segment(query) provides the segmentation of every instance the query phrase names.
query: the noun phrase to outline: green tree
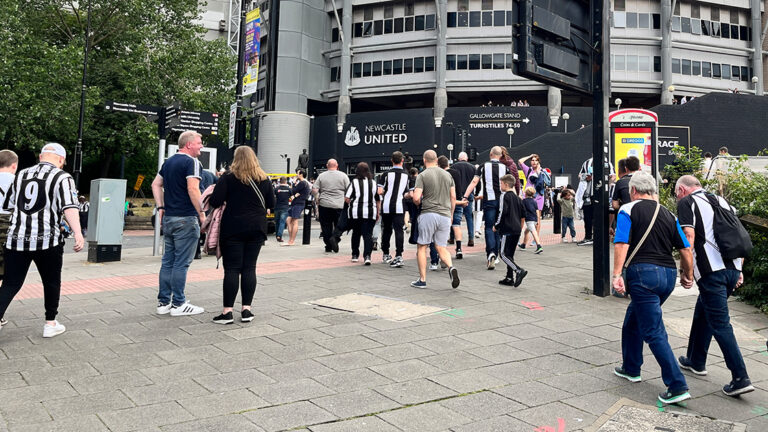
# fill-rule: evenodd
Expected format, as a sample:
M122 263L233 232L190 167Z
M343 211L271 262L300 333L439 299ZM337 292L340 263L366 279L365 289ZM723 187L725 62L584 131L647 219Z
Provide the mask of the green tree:
M97 165L98 175L105 176L122 154L130 154L129 164L156 160L156 125L134 115L106 112L101 108L106 100L162 106L177 101L186 109L225 113L234 96L235 60L223 40L207 41L202 38L205 30L194 22L201 12L198 0L90 0L92 21L89 39L88 86L84 140L84 162ZM0 52L4 53L0 60L0 139L8 147L38 149L45 140L57 140L72 150L77 138L84 41L86 30L86 3L66 0L4 0L0 6ZM152 162L142 169L146 175L155 171ZM220 129L226 131L226 123Z

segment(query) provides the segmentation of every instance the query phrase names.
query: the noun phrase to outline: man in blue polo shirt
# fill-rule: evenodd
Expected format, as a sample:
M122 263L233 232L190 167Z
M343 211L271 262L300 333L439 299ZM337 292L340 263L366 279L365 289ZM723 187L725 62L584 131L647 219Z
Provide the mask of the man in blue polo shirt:
M184 293L187 272L196 250L196 245L200 232L200 225L205 221L205 215L201 208L200 199L200 186L202 167L197 159L203 147L201 135L193 131L186 131L180 135L178 142L179 149L177 153L166 160L152 184L152 188L164 234L164 252L159 277L159 288L157 313L177 316L201 314L205 309L188 303Z

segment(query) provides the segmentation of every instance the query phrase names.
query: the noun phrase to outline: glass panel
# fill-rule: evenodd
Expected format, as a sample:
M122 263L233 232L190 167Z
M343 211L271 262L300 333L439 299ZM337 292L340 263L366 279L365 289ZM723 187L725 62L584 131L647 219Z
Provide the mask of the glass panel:
M710 19L713 21L719 22L720 20L720 12L719 7L714 6L710 6Z
M363 35L364 37L368 37L372 36L373 32L373 22L369 21L363 23Z
M732 25L734 24L730 25L730 31L731 39L739 39L739 26L737 25Z
M688 33L691 33L691 19L687 17L683 17L681 18L682 32Z
M638 59L638 71L643 72L650 72L650 57L648 56L639 56Z
M691 60L687 59L683 59L682 62L682 74L685 75L691 75Z
M469 10L469 0L458 0L458 5L457 10L460 12Z
M675 6L673 11L673 15L675 15L680 16L681 14L680 10L681 6L681 2L680 1L676 1L678 2L675 2Z
M414 58L414 73L420 73L424 72L424 57L418 57Z
M713 63L712 66L712 77L715 78L720 78L721 76L721 66L722 65Z
M736 9L730 9L730 23L733 24L737 25L740 23L739 18L740 20L739 11Z
M506 11L506 25L508 26L512 26L513 22L512 15L512 11Z
M626 26L626 13L624 12L614 12L613 16L614 18L614 27L617 28L625 28Z
M414 15L414 1L412 0L406 0L405 4L404 13L405 16L410 16Z
M456 70L456 55L446 55L446 70Z
M419 15L415 17L415 30L418 31L423 31L425 28L425 19L424 15Z
M469 21L468 12L458 12L457 15L457 27L468 27L469 23Z
M406 16L404 23L405 31L413 31L414 29L414 18L411 16L407 17Z
M435 67L435 57L431 56L429 57L425 57L425 72L429 72L434 71Z
M629 72L634 72L638 71L638 56L634 55L628 55L626 58L626 70Z
M385 34L389 34L393 33L393 20L391 19L386 19L388 20L384 20L384 32Z
M358 78L362 76L362 64L360 63L354 63L353 66L353 78Z
M394 32L397 33L402 33L404 29L404 19L402 18L395 18L394 21Z
M482 54L481 59L482 69L492 69L492 55L490 54Z
M702 20L701 23L701 31L702 35L708 36L711 35L712 24L710 21Z
M403 60L401 59L396 59L394 60L393 61L393 74L396 75L402 74Z
M702 74L701 72L702 77L707 77L707 78L711 77L712 70L712 66L710 62L702 62Z
M413 71L413 59L409 58L408 59L404 59L404 65L403 67L404 73L412 73Z
M479 11L471 11L469 12L470 16L469 23L470 21L470 27L480 27L481 23L481 12Z
M505 64L506 69L512 69L513 56L511 54L507 54L505 55L506 59Z
M383 62L383 75L391 75L392 73L392 63L394 63L390 60L388 60Z
M493 26L493 12L491 11L486 11L482 12L482 26Z
M720 23L721 37L724 38L730 38L730 25L726 23Z
M616 72L617 71L624 71L625 69L625 63L626 59L625 55L615 55L614 62Z
M730 65L726 64L722 64L721 71L723 80L724 79L730 79L731 77L731 70Z
M493 55L493 69L504 69L505 65L505 57L503 53L496 53L494 54Z
M332 31L332 38L331 36L332 42L337 42L339 39L339 32L338 28L333 28Z
M332 67L330 73L330 81L333 82L337 81L338 73L339 68L336 67Z
M634 12L627 12L626 15L626 27L629 28L637 28L638 26L638 14Z
M384 8L384 17L385 19L389 18L393 18L394 5L385 5Z
M505 24L505 20L506 12L504 11L495 11L493 12L494 18L494 26L504 26Z
M481 3L481 9L484 10L493 10L493 0L482 0Z
M381 20L376 20L378 21L374 21L374 33L375 35L379 35L383 34L383 21Z
M732 71L731 76L732 74L732 79L738 81L740 77L740 67L738 66L732 66L731 69Z
M470 54L469 57L469 69L472 70L479 70L480 68L480 62L481 58L480 54Z
M372 76L381 76L382 70L382 62L380 61L377 61L373 62L372 72Z
M697 61L693 61L692 64L692 75L695 76L700 76L701 74L701 62Z
M362 37L363 33L363 23L355 23L354 26L354 30L353 37Z
M660 29L660 22L661 18L660 14L652 14L653 29Z
M745 41L749 40L748 35L748 27L746 26L739 26L740 34L740 40Z
M700 4L696 3L692 3L691 6L691 17L694 18L700 18Z
M672 25L671 30L673 31L680 32L681 30L681 18L678 16L673 16L672 19Z
M720 36L720 23L718 22L714 22L714 21L710 24L712 24L711 32L711 36L719 38Z
M435 14L425 15L425 30L434 30L435 28Z
M691 33L693 34L700 35L701 33L701 21L698 19L692 19L691 22Z
M369 21L373 20L373 7L368 6L370 7L364 7L364 15L363 20L365 21Z
M654 64L653 69L654 67L654 72L661 72L661 57L659 56L654 56Z
M649 29L650 27L650 14L644 13L640 13L642 14L638 14L638 28Z
M363 77L370 77L371 75L371 70L372 68L371 63L363 63Z
M617 11L625 11L626 9L626 4L625 0L614 0L614 9Z
M468 56L466 55L458 55L456 56L457 60L457 70L464 70L468 68Z
M672 72L675 73L681 73L681 64L680 59L674 58L672 58Z
M741 68L741 81L749 81L750 79L749 74L749 70L747 67L743 66Z
M447 15L447 27L449 28L456 27L457 25L457 13L455 12L449 12Z

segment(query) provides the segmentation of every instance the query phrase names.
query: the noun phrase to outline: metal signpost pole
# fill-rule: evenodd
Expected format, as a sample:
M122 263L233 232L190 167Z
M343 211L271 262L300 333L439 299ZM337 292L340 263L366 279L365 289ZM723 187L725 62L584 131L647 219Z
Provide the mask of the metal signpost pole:
M594 212L593 255L593 294L603 297L610 295L610 252L608 230L608 184L609 180L606 159L608 152L605 130L610 91L610 79L608 63L610 58L609 50L610 38L608 24L609 20L607 16L610 10L607 4L609 0L593 0L593 46L597 48L594 58L593 71L594 94L593 105L593 177L592 181L594 202L592 207Z
M85 40L81 97L77 143L75 148L73 164L73 171L76 188L79 190L79 181L82 170L82 147L84 123L87 83L87 69L88 57L90 46L91 18L91 4L89 0L87 7L87 18Z
M242 104L243 100L243 77L245 69L244 65L245 57L245 29L246 11L248 3L247 0L241 0L241 5L239 27L240 27L239 36L238 52L237 75L236 96L237 110L236 117L235 140L235 146L244 144L245 130L245 120L243 116Z
M158 111L158 134L159 138L158 153L158 174L163 164L165 159L166 135L166 111L164 107L161 107ZM158 256L160 253L160 240L161 224L162 222L159 218L158 212L155 216L155 218L153 241L153 256Z

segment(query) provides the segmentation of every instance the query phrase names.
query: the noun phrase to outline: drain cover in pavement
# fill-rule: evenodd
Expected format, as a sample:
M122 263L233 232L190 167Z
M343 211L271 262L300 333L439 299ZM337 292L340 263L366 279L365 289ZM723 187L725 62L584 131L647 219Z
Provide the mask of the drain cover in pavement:
M662 411L653 407L644 406L627 399L621 399L610 409L590 428L586 431L603 432L742 432L746 431L746 426L742 424L702 417L685 413Z
M371 316L394 321L404 321L445 310L447 308L426 305L414 303L403 300L362 293L354 293L340 296L320 299L308 302L310 304L359 314L367 316Z

